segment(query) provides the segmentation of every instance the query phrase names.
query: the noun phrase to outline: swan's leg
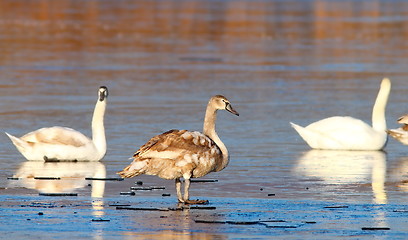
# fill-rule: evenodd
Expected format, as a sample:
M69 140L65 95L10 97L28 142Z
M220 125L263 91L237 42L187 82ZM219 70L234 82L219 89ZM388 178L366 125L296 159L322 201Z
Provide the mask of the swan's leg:
M184 188L184 200L185 202L189 201L189 193L190 183L190 179L185 179Z
M184 202L181 191L181 183L180 178L176 178L175 181L177 196L179 202Z
M184 199L183 199L185 204L208 204L208 200L189 200L189 193L190 183L190 179L188 178L185 179L184 194Z

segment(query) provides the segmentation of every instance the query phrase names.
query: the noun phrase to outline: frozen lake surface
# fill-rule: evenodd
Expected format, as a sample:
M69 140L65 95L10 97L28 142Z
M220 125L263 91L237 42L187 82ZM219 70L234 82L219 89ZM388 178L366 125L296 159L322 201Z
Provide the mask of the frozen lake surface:
M358 118L370 124L372 107L382 78L389 77L393 84L386 112L389 129L398 127L396 119L407 112L408 72L407 34L408 3L401 1L113 1L60 1L54 2L1 0L0 29L0 130L19 136L39 128L57 125L71 127L91 136L90 123L99 85L107 86L110 92L105 122L109 150L103 161L96 163L57 163L27 162L4 134L0 139L0 230L11 239L38 238L117 239L243 239L247 238L318 239L408 239L408 147L390 138L384 152L344 152L311 150L290 126L290 121L303 125L331 116L346 115ZM173 181L166 181L153 176L142 176L122 181L87 180L86 178L118 178L115 173L130 163L129 157L151 137L171 129L201 130L206 103L215 94L225 95L239 113L239 117L220 111L217 121L217 131L229 150L231 157L230 165L221 172L210 174L204 178L218 181L192 184L191 198L209 199L208 209L178 209ZM119 195L137 186L136 181L143 181L143 187L159 186L165 189L135 191L135 195ZM68 193L75 196L48 196L52 193ZM55 177L60 179L44 180L33 177ZM121 205L139 210L117 209Z

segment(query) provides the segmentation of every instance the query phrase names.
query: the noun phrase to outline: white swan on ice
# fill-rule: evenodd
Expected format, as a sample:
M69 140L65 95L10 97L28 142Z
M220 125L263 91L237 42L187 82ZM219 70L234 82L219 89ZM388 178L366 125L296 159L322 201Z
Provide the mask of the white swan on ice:
M107 102L108 90L105 86L99 87L98 98L95 108L92 120L92 140L74 129L56 126L47 128L42 128L26 134L19 138L7 133L6 133L21 154L28 160L61 161L98 161L102 159L106 153L106 144L104 124L104 116Z
M380 150L384 148L387 142L387 131L385 115L385 110L391 88L391 82L388 78L384 78L381 83L379 92L373 108L372 117L372 127L361 120L346 116L337 116L324 119L311 124L306 127L302 127L296 124L291 123L292 126L307 143L311 148L316 149L341 150Z

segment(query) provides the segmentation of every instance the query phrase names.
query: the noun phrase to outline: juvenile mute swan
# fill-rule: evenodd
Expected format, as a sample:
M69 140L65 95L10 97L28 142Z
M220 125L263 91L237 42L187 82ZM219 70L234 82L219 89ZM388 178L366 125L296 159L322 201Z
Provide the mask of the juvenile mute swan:
M93 115L92 122L92 139L90 139L81 133L70 128L56 126L48 128L42 128L27 134L19 138L6 133L21 154L28 160L61 161L98 161L102 159L106 152L106 144L104 124L104 117L108 94L108 89L104 86L100 86L98 94L98 98Z
M398 123L403 124L403 126L399 128L395 129L391 129L387 131L388 134L405 145L408 145L408 115L404 115L397 120Z
M337 116L328 118L312 123L306 127L302 127L291 122L292 126L308 144L312 148L317 149L340 150L380 150L384 148L387 142L385 110L391 88L391 83L388 78L384 78L381 83L379 92L373 108L372 117L372 127L360 120L350 117Z
M133 156L133 162L118 174L125 178L137 176L141 174L156 175L161 178L168 179L175 179L178 201L187 204L201 204L209 201L204 200L189 200L189 196L190 178L198 178L206 175L211 172L217 172L223 170L227 165L229 161L229 157L227 149L216 133L215 125L217 110L224 109L238 116L239 114L232 107L230 103L224 96L216 95L211 98L207 106L204 122L203 133L189 131L185 130L172 130L156 136L152 138L137 151ZM184 196L182 196L181 189L181 177L185 179Z

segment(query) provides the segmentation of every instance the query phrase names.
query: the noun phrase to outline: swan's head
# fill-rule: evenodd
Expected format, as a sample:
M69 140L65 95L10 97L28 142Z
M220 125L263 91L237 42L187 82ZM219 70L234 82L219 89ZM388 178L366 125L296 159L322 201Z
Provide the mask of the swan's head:
M98 95L99 97L99 101L101 101L101 102L107 99L108 95L108 90L106 86L101 86L99 89Z
M408 131L408 115L405 115L399 118L398 119L397 121L398 123L404 125L401 127L404 131Z
M225 97L221 95L215 95L217 96L213 96L210 100L210 104L218 110L226 110L231 113L235 115L239 116L239 113L234 109L233 108L229 100Z
M408 124L408 115L405 115L401 117L397 120L398 123L403 124Z

